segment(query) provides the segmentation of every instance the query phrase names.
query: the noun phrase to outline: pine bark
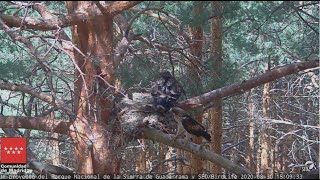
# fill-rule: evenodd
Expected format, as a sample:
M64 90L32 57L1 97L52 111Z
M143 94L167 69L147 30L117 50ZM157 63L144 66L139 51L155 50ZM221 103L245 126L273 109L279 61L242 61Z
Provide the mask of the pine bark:
M254 172L255 169L254 164L254 147L255 143L254 138L254 128L255 130L254 123L254 113L255 105L253 99L253 90L251 90L251 91L248 98L249 98L249 144L247 152L247 166L250 171Z
M216 79L220 79L222 70L222 14L221 16L222 9L222 5L221 1L212 1L212 10L214 14L218 14L216 17L212 18L211 43L211 58L214 65L213 69L214 69L213 75L214 74ZM215 101L215 106L209 110L209 115L211 123L211 131L213 135L211 146L212 150L217 154L221 154L222 144L222 98L217 98ZM220 166L214 163L211 168L211 172L215 174L221 174L222 171Z
M113 109L113 102L101 94L103 90L109 89L108 93L112 95L113 89L109 86L114 86L114 71L112 51L113 49L113 19L109 14L106 14L98 19L94 18L89 18L88 20L72 26L72 41L81 52L74 50L75 63L76 69L74 73L76 78L74 90L75 94L75 107L76 119L70 128L71 130L70 135L76 143L75 147L76 165L76 172L83 174L118 174L120 169L120 160L116 154L115 147L119 147L120 139L117 133L117 124L112 130L106 131L106 126L111 123L112 118L111 113ZM66 6L69 13L76 13L84 9L92 8L96 6L93 2L79 1L67 1Z
M270 103L271 99L270 94L270 84L272 83L266 83L265 85L264 83L263 96L263 122L262 126L263 126L261 133L261 171L263 175L268 175L270 171L270 165L269 167L270 161L270 152L269 152L271 148L270 145L270 130L269 126L270 118ZM266 72L270 70L270 61L269 61L266 68Z
M199 70L200 64L201 66L202 53L203 41L204 43L203 34L203 30L202 26L199 21L198 23L197 20L201 15L204 9L203 7L203 3L204 2L200 1L198 2L194 2L194 6L192 12L195 24L191 24L189 28L189 29L192 39L190 46L191 53L192 55L190 67L188 70L189 77L191 77L195 87L194 89L200 92L193 92L196 93L200 93L202 92L201 73ZM198 174L202 172L203 170L203 163L200 158L196 156L191 154L191 174ZM200 137L193 137L193 142L197 144L201 144L202 142L202 138ZM196 119L201 125L202 121L202 113L197 115Z

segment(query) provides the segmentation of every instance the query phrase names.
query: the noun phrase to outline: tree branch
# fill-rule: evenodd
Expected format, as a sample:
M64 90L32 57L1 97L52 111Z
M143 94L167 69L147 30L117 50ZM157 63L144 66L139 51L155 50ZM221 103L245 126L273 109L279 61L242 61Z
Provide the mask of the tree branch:
M144 1L114 1L116 2L112 2L112 3L107 5L107 7L105 7L105 12L108 13L109 13L113 16L114 16L140 3Z
M39 18L35 18L27 17L23 20L22 18L13 16L11 15L5 15L1 14L0 17L9 27L20 27L21 24L23 24L22 27L24 29L29 29L46 31L51 30L56 30L60 28L68 27L68 26L77 24L79 22L86 20L86 15L82 14L76 14L64 16L60 16L60 18L58 19L48 19L45 21Z
M249 174L251 173L248 169L244 168L225 158L213 152L200 147L201 146L190 142L184 144L184 140L180 139L178 139L175 141L172 140L174 136L175 135L166 134L159 131L155 129L147 128L143 128L141 132L142 132L142 134L143 138L153 140L167 145L173 147L181 149L192 153L196 155L205 160L218 164L227 170L239 175L242 174Z
M50 104L53 106L57 106L60 109L67 113L69 116L74 117L75 117L75 115L72 111L72 110L67 107L65 103L57 99L52 99L54 98L50 95L44 94L46 93L39 92L33 88L22 84L18 84L14 83L4 82L0 80L0 89L5 90L13 91L17 92L21 92L29 94L36 97L41 100Z
M216 99L221 98L228 96L232 96L243 93L253 88L261 85L278 79L285 76L296 73L301 71L319 66L319 60L312 60L304 62L296 63L277 68L268 72L262 74L256 77L250 79L241 83L237 83L208 92L199 96L194 97L181 102L177 105L186 110L190 110L190 109L206 105Z
M37 173L42 174L46 174L51 175L47 173L60 175L64 175L73 174L73 171L69 169L53 165L45 162L31 161L32 162L28 162L28 166L27 167L36 171Z
M38 92L33 88L26 85L14 83L12 83L0 81L0 89L13 91L18 92L23 92L34 96L42 100L43 101L51 104L53 100L52 96L48 95L44 93Z
M6 15L0 14L0 18L10 27L21 27L25 29L30 29L46 31L51 30L55 30L77 24L81 22L86 22L90 15L90 18L94 17L99 18L103 16L102 12L97 10L97 8L89 8L84 10L88 14L82 13L76 13L68 15L62 16L62 15L57 18L47 19L44 20L40 18L33 18L29 17L23 18L17 17L10 15ZM113 16L118 14L142 2L143 1L117 1L105 6L105 12Z
M298 11L296 11L296 12L302 21L311 29L317 34L319 35L319 32L313 27L308 23L310 22L308 22L302 17Z
M143 14L145 14L151 17L157 18L157 19L161 18L162 20L163 21L174 27L179 28L180 23L178 19L170 15L168 16L174 19L173 20L172 22L170 19L163 16L160 16L156 13L155 13L148 11L143 11ZM168 15L168 14L159 8L148 8L148 10L154 10L159 11ZM141 12L142 10L138 8L131 8L132 11Z
M33 117L13 116L0 116L0 128L21 128L44 131L58 133L63 134L67 134L69 129L70 123L66 121L61 120L57 120L49 118L41 117Z
M52 76L52 72L50 68L49 67L48 62L45 60L47 53L41 57L37 52L36 49L30 41L17 33L10 31L10 29L0 18L0 28L4 30L10 37L13 41L13 42L18 41L24 44L30 51L30 53L34 56L36 60L39 64L44 73L45 73L46 77L47 84L54 98L55 98L56 92L54 89L52 80L53 80ZM52 45L47 52L49 52L53 45Z
M170 112L165 115L158 115L154 110L150 104L153 100L151 95L147 95L143 93L137 93L133 96L133 100L125 98L119 103L119 108L122 109L117 115L122 128L122 134L126 137L126 141L129 141L133 139L142 139L140 138L148 139L162 143L167 145L173 147L185 150L190 152L206 160L216 163L220 165L229 171L238 174L250 173L250 171L233 163L233 162L211 151L205 149L198 145L191 142L186 142L182 139L172 140L173 136L173 129L178 126Z

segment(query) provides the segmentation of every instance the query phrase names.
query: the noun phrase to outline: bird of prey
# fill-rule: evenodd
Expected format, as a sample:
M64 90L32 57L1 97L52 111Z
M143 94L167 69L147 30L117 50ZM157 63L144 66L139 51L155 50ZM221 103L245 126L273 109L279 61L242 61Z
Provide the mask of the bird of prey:
M187 132L186 136L188 141L189 139L190 141L190 135L194 135L198 137L201 136L207 140L209 142L211 142L211 137L210 135L203 126L190 116L187 112L182 109L178 107L174 107L170 109L170 112L172 112L174 116L175 121L178 123L178 129L176 134L175 139L179 136L183 135L186 131Z
M160 73L160 77L154 84L151 89L151 94L153 98L154 107L159 111L164 112L165 112L169 111L171 107L174 107L182 93L186 94L185 93L181 84L173 77L169 71L164 71Z

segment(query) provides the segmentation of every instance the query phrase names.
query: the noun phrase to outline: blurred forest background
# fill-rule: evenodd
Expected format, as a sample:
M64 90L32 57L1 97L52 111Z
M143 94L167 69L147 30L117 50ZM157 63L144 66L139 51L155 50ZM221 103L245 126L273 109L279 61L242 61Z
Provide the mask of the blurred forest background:
M212 137L212 144L207 144L200 138L194 138L194 142L255 174L274 175L278 173L292 173L296 175L310 173L319 173L319 11L319 1L267 1L261 2L249 1L207 2L197 1L133 1L129 2L107 1L68 2L50 1L7 1L0 4L0 137L26 137L28 141L28 166L34 173L63 174L73 173L94 174L165 174L235 173L227 165L215 163L194 153L162 143L149 137L143 138L128 138L128 133L123 133L123 128L118 113L122 111L118 105L121 100L131 94L142 93L147 95L151 86L162 70L169 70L184 87L186 94L180 98L181 106L185 109L206 128ZM241 88L227 95L223 95L194 106L188 100L205 93L237 83ZM277 69L289 67L289 65L298 65L285 75L277 77ZM273 73L265 75L270 79L265 81L258 78L251 82L251 78L262 76L269 72ZM250 87L240 86L246 82L255 84Z

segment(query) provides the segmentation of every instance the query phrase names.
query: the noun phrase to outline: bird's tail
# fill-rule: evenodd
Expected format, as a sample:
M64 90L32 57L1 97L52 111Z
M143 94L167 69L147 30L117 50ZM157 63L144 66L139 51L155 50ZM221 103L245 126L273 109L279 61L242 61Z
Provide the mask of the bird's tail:
M211 142L211 138L210 134L209 134L205 131L200 135L203 137L209 142Z

